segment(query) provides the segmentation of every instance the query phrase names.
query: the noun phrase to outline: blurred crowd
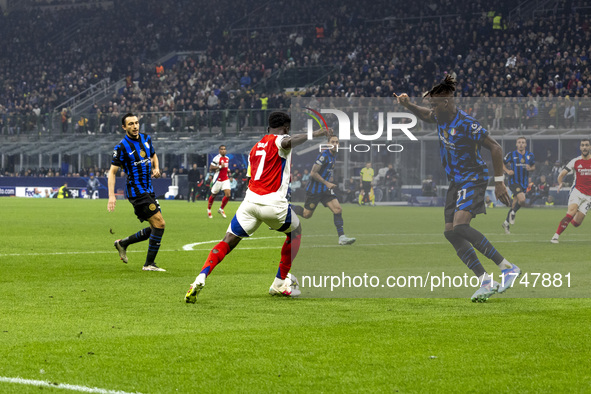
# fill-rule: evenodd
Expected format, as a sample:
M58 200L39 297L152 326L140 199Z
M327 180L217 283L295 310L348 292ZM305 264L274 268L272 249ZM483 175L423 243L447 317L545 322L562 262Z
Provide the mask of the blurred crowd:
M126 79L125 87L108 100L95 106L81 125L112 125L107 119L128 112L201 112L218 109L289 108L289 97L269 81L281 80L281 75L292 69L329 65L333 72L298 93L308 96L361 97L391 97L393 92L407 92L412 96L419 96L447 73L455 75L459 83L458 95L485 97L514 97L532 101L519 109L527 119L549 109L539 107L541 97L589 97L591 86L589 63L591 36L587 0L564 1L550 13L537 19L506 18L515 2L501 2L433 0L425 3L379 0L368 7L362 2L329 0L324 2L275 2L262 5L251 0L242 2L222 0L208 6L185 0L165 2L131 0L117 2L108 10L92 3L86 7L59 8L37 7L0 16L0 53L0 118L7 134L12 115L29 116L29 122L52 112L61 103L106 79L112 81ZM201 55L189 56L171 65L158 64L156 58L171 51L203 51ZM81 119L69 119L65 109L66 121L76 123ZM63 26L75 26L73 31Z

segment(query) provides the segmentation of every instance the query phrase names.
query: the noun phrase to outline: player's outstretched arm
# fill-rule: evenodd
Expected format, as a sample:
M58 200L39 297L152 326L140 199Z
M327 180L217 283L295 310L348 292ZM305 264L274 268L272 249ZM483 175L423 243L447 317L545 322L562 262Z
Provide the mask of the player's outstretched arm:
M495 178L495 195L497 199L507 206L511 206L511 200L508 194L507 189L504 183L504 177L503 154L501 146L492 138L487 135L483 142L483 146L490 150L492 158Z
M428 123L436 123L436 119L435 119L433 110L425 107L419 106L411 102L408 95L405 93L403 93L399 96L395 93L393 94L399 104L412 112L416 116L420 119Z
M308 137L307 133L304 133L292 136L288 136L281 141L281 145L283 149L291 149L306 142ZM315 130L312 134L314 138L325 136L330 136L334 131L330 128L326 130L324 129Z
M108 176L108 192L109 196L108 199L108 212L113 212L115 208L116 204L115 188L115 184L117 173L120 167L113 165L111 165Z

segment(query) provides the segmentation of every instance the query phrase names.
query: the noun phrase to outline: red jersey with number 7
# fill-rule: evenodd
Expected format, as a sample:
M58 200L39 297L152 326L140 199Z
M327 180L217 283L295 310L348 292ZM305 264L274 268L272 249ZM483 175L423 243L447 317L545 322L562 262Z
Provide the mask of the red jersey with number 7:
M281 141L289 135L265 135L251 150L249 156L249 165L251 169L251 178L248 190L244 200L255 203L266 203L270 204L287 202L287 195L290 179L291 155L291 149L285 149L281 147Z

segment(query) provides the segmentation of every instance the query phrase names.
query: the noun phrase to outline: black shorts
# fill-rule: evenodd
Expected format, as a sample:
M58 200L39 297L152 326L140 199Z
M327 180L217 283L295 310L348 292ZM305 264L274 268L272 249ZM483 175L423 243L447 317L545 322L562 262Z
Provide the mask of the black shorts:
M362 188L365 193L369 194L371 191L372 186L372 182L370 181L362 181Z
M161 210L158 200L155 198L155 194L151 193L145 193L137 197L132 197L128 198L129 202L133 205L135 214L141 222L146 221Z
M337 197L332 190L328 190L320 193L311 194L313 193L307 193L304 208L311 211L315 210L319 203L322 203L326 207L329 202L337 198Z
M474 218L477 214L486 213L485 196L487 186L487 182L478 182L480 183L469 182L458 184L454 182L451 182L447 193L445 207L444 211L445 223L453 223L454 213L463 210L471 213Z
M525 193L527 189L528 188L523 188L522 185L518 184L519 183L516 183L509 185L509 189L510 189L514 197L518 194L521 193Z

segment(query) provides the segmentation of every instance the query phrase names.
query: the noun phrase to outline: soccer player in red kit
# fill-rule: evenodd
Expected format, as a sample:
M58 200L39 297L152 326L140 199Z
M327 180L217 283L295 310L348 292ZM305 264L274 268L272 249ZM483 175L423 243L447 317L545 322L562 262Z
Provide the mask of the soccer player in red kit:
M580 146L581 156L576 157L568 163L558 176L558 190L559 192L564 178L569 172L574 172L574 181L570 192L566 216L560 222L557 230L551 240L552 243L559 243L559 236L567 227L571 222L576 228L580 225L584 219L587 212L591 207L591 145L589 139L581 139Z
M301 226L298 218L291 208L287 196L290 179L291 155L292 148L307 141L307 134L289 135L291 120L290 116L283 112L272 112L268 119L268 132L251 150L249 156L249 165L251 169L251 179L244 199L232 220L222 241L211 250L200 273L192 284L185 297L186 303L195 303L198 295L205 285L205 280L212 271L238 244L242 238L251 236L263 222L272 229L287 234L281 252L281 257L278 272L269 290L269 294L291 297L299 295L299 290L293 289L288 275L293 259L297 254L301 240ZM318 137L330 134L332 130L316 130L312 136Z
M226 218L224 209L231 195L231 190L228 172L229 164L229 159L226 155L227 152L225 144L219 147L219 154L214 157L210 166L210 171L215 171L211 185L211 194L208 200L208 207L207 212L210 219L212 218L211 207L217 195L220 191L224 191L224 196L222 199L221 207L217 210L222 217Z

